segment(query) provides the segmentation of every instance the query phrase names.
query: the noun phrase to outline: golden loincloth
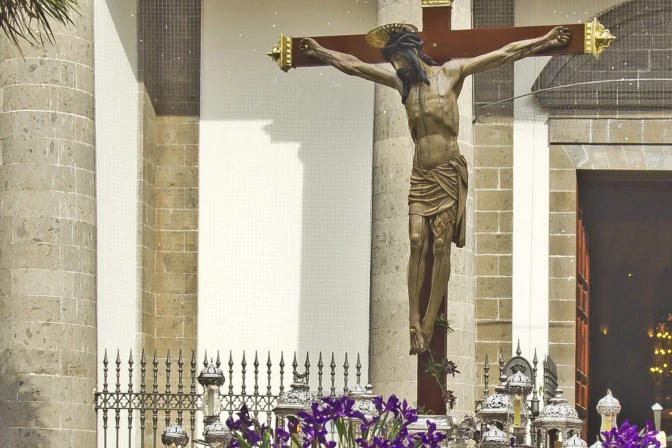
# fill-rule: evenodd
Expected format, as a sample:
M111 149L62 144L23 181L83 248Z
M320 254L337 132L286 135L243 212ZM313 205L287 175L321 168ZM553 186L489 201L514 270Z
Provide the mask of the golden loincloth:
M409 215L419 215L430 219L430 225L435 236L439 236L445 231L447 224L454 220L455 226L453 241L457 247L465 246L466 229L465 212L468 184L468 171L466 159L461 154L450 161L431 170L424 170L414 165L411 174L409 197Z

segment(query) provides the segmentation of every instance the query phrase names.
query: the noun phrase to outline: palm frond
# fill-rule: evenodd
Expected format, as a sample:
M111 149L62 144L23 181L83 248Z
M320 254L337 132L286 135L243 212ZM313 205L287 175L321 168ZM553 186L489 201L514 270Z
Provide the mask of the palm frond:
M63 25L74 24L72 17L77 11L78 4L76 0L0 0L0 28L14 45L20 50L20 44L22 40L34 47L41 46L47 42L51 44L55 42L54 33L52 29L52 21Z

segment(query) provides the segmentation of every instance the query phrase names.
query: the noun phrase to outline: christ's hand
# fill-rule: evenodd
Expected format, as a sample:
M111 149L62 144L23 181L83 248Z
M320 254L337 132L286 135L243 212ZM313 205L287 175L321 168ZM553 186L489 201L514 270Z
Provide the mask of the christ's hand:
M568 28L564 27L556 27L547 34L546 37L548 41L549 46L553 48L558 47L566 46L569 42L571 35Z
M303 38L300 45L301 51L306 55L312 57L316 57L316 50L320 47L318 43L314 40L310 38Z

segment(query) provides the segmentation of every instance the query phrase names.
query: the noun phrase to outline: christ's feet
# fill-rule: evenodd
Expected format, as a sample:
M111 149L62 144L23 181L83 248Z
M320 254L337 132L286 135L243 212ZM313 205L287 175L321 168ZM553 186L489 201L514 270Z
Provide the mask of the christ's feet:
M430 343L432 339L435 326L435 323L433 319L431 322L427 322L426 323L427 319L424 319L422 324L421 326L421 330L423 335L424 341L425 346L428 348Z
M411 325L410 330L410 354L415 355L423 353L427 350L424 337L419 325Z

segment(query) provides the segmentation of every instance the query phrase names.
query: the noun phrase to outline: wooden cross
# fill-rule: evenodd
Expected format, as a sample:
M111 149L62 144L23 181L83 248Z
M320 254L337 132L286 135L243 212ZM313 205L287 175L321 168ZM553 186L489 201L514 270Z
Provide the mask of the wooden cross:
M423 51L440 65L452 59L469 58L482 55L501 48L506 45L513 42L541 37L557 26L530 26L522 27L451 30L452 0L422 0L423 14L423 29L419 34L424 43ZM597 58L610 44L615 39L605 27L596 20L583 24L564 25L570 32L572 37L568 45L539 52L536 56L549 55L563 55L592 54ZM318 36L313 38L323 47L349 54L367 63L384 63L380 50L366 44L365 35ZM285 72L292 68L322 66L327 65L320 60L304 55L300 49L301 37L297 38L281 35L280 40L268 54Z
M539 38L552 30L555 26L530 26L524 27L454 30L450 29L451 24L452 0L422 0L423 14L423 29L419 34L424 43L423 51L439 64L455 59L476 57L501 48L510 43L528 39ZM565 25L571 33L571 40L567 46L545 50L535 55L564 55L591 54L596 57L609 46L614 37L596 19L589 23ZM364 35L343 35L335 36L313 37L317 42L325 48L349 54L367 63L385 63L380 50L367 44ZM446 409L441 390L434 378L425 371L425 364L429 358L429 353L418 356L417 375L417 404L427 412L445 416ZM327 65L321 60L304 55L300 48L301 39L282 35L280 40L268 54L284 72L292 68L322 66ZM439 357L444 358L447 353L447 330L442 327L437 327L429 349ZM426 280L421 292L420 303L421 316L425 314L429 299L432 260L427 260ZM439 312L447 316L447 302L445 296ZM428 257L433 256L428 250Z

